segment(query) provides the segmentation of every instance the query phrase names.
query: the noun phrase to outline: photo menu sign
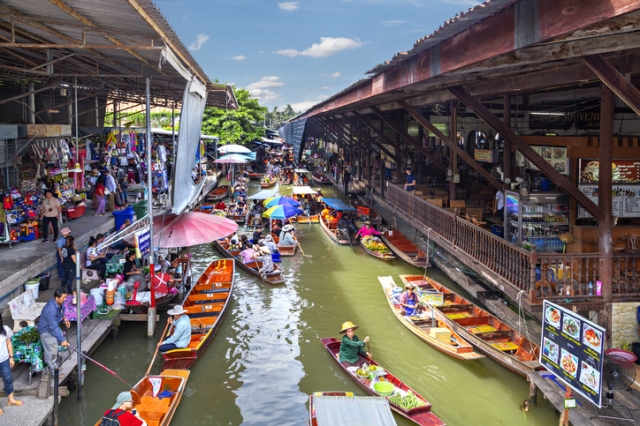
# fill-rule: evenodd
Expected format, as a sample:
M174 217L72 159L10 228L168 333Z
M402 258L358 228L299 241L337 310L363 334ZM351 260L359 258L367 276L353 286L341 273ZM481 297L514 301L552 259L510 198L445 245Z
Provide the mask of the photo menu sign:
M543 314L541 350L539 362L546 368L569 386L576 392L589 400L597 406L601 408L602 386L602 372L604 353L605 330L601 327L565 308L545 300L543 304Z

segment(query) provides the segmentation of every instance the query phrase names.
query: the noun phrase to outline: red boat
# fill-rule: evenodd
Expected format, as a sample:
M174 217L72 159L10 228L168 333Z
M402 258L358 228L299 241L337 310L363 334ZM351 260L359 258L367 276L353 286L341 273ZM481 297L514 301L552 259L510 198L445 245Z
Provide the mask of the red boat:
M376 366L378 370L382 369L386 373L384 376L385 381L392 383L397 391L398 389L403 393L410 391L414 394L416 398L425 404L421 406L407 410L397 405L389 398L389 403L393 411L419 425L432 426L443 426L446 424L431 411L431 405L427 400L373 360L370 357L364 356L368 364ZM321 340L323 345L337 363L345 372L354 381L367 393L376 396L381 396L370 386L371 382L368 378L363 378L350 371L340 363L339 358L340 346L341 342L334 338L323 338Z
M216 201L221 200L225 198L229 195L229 187L228 185L225 185L212 189L204 198L208 201Z
M265 174L263 173L252 172L248 172L248 175L249 179L256 180L261 180L264 178Z
M192 331L190 344L185 348L175 349L162 354L164 359L163 370L172 369L189 369L202 354L211 341L222 321L229 305L232 296L235 272L235 263L233 259L222 259L213 261L202 274L185 298L183 305L185 311L190 319Z

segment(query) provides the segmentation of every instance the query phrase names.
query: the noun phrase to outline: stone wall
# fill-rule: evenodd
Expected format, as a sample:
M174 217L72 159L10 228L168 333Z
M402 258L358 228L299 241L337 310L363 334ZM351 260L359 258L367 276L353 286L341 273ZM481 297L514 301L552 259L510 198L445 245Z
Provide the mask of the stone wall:
M626 343L640 341L638 334L638 324L636 318L636 309L640 304L639 302L627 302L623 303L613 303L612 306L612 347L617 348L621 347Z

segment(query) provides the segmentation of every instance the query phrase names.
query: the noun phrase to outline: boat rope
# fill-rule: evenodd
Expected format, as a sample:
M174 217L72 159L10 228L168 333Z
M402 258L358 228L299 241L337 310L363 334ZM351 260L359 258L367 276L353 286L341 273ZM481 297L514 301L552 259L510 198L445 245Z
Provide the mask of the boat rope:
M521 320L524 325L525 335L530 340L524 309L522 307L522 297L526 290L520 290L516 296L516 300L518 303L518 330L519 334L523 335L521 328Z

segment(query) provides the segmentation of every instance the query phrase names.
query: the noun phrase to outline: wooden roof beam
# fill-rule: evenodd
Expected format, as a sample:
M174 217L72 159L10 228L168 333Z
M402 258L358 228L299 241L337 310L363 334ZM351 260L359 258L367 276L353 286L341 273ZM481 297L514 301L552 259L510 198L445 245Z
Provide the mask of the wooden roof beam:
M460 86L448 89L481 119L503 136L507 140L556 184L564 191L575 199L596 218L600 220L605 220L605 215L602 209L592 201L570 181L537 153L525 142L519 137L504 123L494 115L477 99L467 93L463 88Z
M608 61L601 55L589 55L582 58L586 65L597 75L599 79L630 107L631 107L636 114L640 115L640 91L628 80Z
M360 115L354 111L353 113L359 118L361 123L374 132L379 135L380 138L384 140L389 144L395 146L395 143L387 138L380 130L375 128L372 123L369 117ZM372 137L370 137L371 142L375 144L384 152L391 157L397 162L398 158L395 153L391 153L381 142Z

